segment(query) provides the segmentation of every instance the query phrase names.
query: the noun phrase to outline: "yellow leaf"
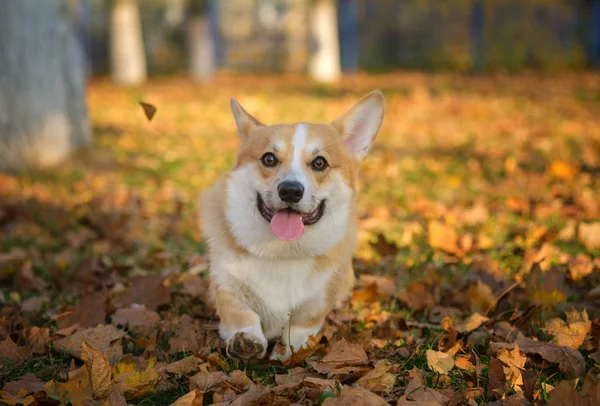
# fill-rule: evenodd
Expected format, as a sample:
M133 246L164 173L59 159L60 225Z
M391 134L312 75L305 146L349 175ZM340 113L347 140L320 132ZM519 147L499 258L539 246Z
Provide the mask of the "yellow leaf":
M550 292L541 290L534 292L531 298L532 302L543 307L548 308L552 306L557 303L565 302L567 298L565 294L561 291L556 289Z
M103 397L107 392L111 384L111 369L107 354L98 350L84 340L81 347L82 359L87 367L93 395L95 397Z
M431 350L427 350L426 354L428 366L433 370L442 374L448 374L450 370L454 367L454 360L451 354L443 352Z
M503 368L507 379L507 384L509 384L516 390L520 391L523 384L523 380L520 369L523 369L527 359L524 353L520 349L516 342L512 349L506 349L499 354L498 359L502 361L508 366Z
M375 393L378 393L390 391L396 382L396 375L389 372L391 365L385 360L379 360L375 366L375 368L359 379L356 383L360 386Z
M555 177L560 179L569 180L573 178L578 172L578 168L564 161L558 160L551 163L550 170L551 175Z
M494 304L494 299L492 289L486 284L480 280L476 280L470 285L468 295L468 300L470 305L471 311L486 314L491 308Z
M443 251L455 254L459 254L460 250L458 246L458 237L455 230L451 227L438 221L430 221L428 225L428 241L430 246Z
M567 323L559 318L553 318L546 323L544 329L552 338L552 342L559 346L567 346L577 350L582 345L585 338L591 327L592 322L588 318L587 311L579 312L573 309L573 310L567 313Z
M120 393L128 399L138 397L153 391L156 384L160 377L158 370L155 367L155 361L153 358L148 360L144 370L137 369L135 358L131 356L126 356L112 368L114 382Z
M81 405L93 398L92 390L89 378L87 366L84 365L80 368L70 372L68 382L56 382L52 380L48 382L44 385L43 390L49 396L55 396L62 402L66 404L69 402L74 405Z

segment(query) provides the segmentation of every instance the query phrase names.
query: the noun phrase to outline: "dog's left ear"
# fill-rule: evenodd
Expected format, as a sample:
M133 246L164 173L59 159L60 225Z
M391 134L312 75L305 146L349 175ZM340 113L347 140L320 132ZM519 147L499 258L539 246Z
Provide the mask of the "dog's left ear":
M231 109L236 123L238 133L243 140L248 136L253 129L265 126L260 121L251 115L241 106L239 102L232 97L230 100L231 105Z
M332 123L343 136L345 146L358 160L362 160L366 157L375 138L381 126L383 119L385 107L385 100L383 95L380 91L376 90L369 93L362 98L345 114Z

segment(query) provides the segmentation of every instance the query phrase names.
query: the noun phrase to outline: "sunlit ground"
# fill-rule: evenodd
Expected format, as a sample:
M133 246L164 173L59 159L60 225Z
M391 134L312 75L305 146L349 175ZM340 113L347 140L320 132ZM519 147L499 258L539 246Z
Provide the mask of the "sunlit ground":
M232 96L262 122L331 121L346 111L364 93L379 88L387 98L385 122L372 151L362 167L359 206L361 246L357 255L357 270L391 276L397 287L394 294L382 300L384 310L408 318L431 321L431 310L452 306L463 311L496 314L535 305L545 309L567 301L581 311L584 303L591 318L600 317L599 292L589 293L598 285L600 264L600 78L594 74L495 76L428 75L401 73L375 76L358 75L335 86L316 85L299 76L250 76L223 74L206 86L193 85L183 78L159 78L138 89L118 89L105 80L94 80L89 87L89 109L96 139L95 150L80 153L72 161L52 170L0 178L0 194L4 200L0 224L8 224L8 215L18 214L18 221L11 223L0 247L4 251L24 250L38 275L60 281L59 270L70 270L90 255L98 255L123 270L162 271L170 267L184 271L204 249L196 224L196 195L233 165L238 141L228 102ZM32 295L23 285L2 289L9 303L17 303ZM158 111L150 123L137 102L143 101L156 105ZM548 339L539 328L547 320L541 317L525 333ZM358 320L369 328L384 320L361 315ZM62 292L54 304L56 312L64 298L71 300L78 294ZM588 371L598 360L584 351ZM96 237L87 236L81 228L94 230ZM556 384L561 374L547 381ZM383 309L371 309L374 315Z

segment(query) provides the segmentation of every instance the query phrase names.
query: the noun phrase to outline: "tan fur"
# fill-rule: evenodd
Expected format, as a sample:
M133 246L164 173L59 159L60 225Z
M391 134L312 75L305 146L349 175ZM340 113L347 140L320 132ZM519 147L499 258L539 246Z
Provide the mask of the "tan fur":
M235 167L201 195L201 226L207 241L211 263L211 290L220 320L220 335L227 343L227 351L230 356L245 359L264 356L268 340L281 338L287 346L285 354L272 354L283 361L289 357L291 348L304 346L309 335L317 333L327 315L339 301L347 296L354 283L352 256L356 243L356 180L360 162L366 154L380 126L383 115L383 98L379 92L373 92L362 99L345 115L331 124L293 124L266 126L246 112L236 101L232 100L232 109L241 140ZM291 175L296 179L300 176L306 189L305 196L296 209L306 213L313 212L321 201L325 202L325 212L317 223L305 226L305 233L296 241L280 241L270 233L267 221L256 208L256 193L260 194L274 210L278 210L277 185ZM310 163L318 156L325 158L330 166L321 172L313 170ZM275 154L279 162L276 167L265 167L260 158L267 152Z

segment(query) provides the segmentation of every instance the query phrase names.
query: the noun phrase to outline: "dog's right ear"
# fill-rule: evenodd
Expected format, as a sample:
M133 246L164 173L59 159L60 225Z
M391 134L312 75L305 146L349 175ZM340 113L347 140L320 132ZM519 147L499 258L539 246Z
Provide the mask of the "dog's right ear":
M230 100L231 105L231 109L236 123L238 133L241 138L244 139L250 134L253 129L260 127L264 127L264 124L251 115L232 97Z

